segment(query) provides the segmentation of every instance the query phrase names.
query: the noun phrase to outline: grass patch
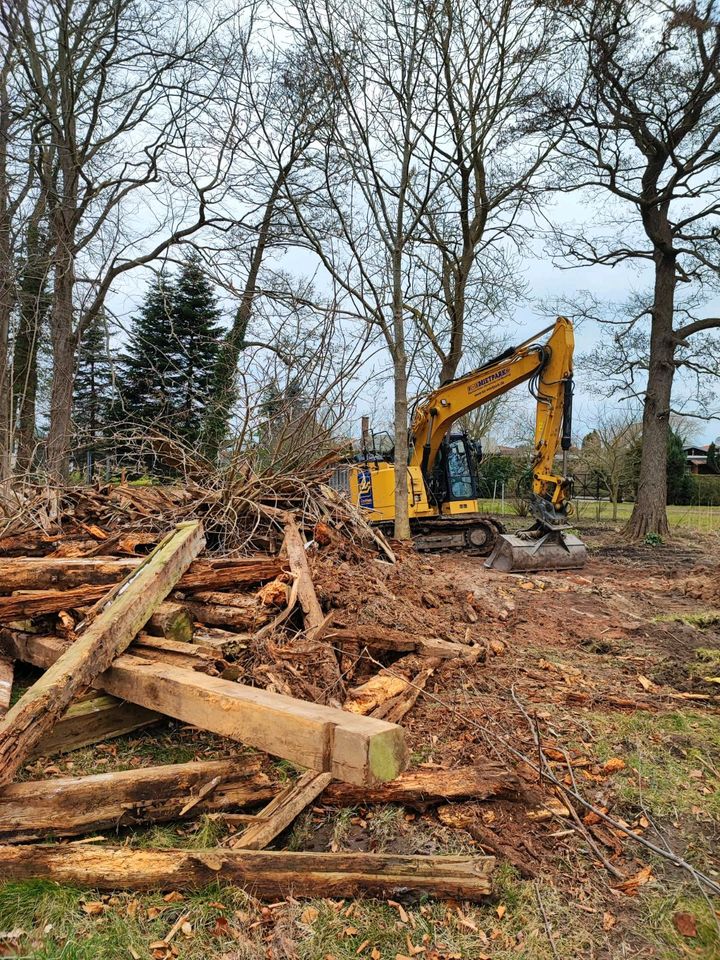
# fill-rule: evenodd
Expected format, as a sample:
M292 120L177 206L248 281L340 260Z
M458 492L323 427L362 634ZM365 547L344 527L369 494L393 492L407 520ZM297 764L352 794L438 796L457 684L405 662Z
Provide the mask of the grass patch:
M261 924L254 935L244 932L259 912L258 906L239 889L212 887L198 893L186 895L179 902L167 902L159 893L137 897L127 893L100 898L95 894L43 881L26 881L0 886L0 924L3 931L21 931L14 942L16 957L37 960L117 960L121 957L150 956L149 945L165 937L179 916L186 916L193 927L189 936L180 935L176 943L180 957L186 960L206 960L231 955L238 960L253 960L264 955ZM89 914L88 909L101 910Z
M644 920L645 929L657 943L662 960L674 960L682 956L691 956L699 960L715 960L720 954L720 939L717 922L706 900L696 891L688 888L678 892L649 894L643 898ZM688 913L694 918L697 934L693 937L683 936L677 928L673 918L679 913Z
M720 819L720 783L716 772L720 767L720 725L715 716L689 710L682 713L649 714L645 712L623 715L594 714L587 718L596 733L595 750L600 761L618 755L626 761L627 768L615 776L616 795L623 801L637 807L645 806L652 815L661 816L693 813L699 809L716 819Z
M695 652L696 660L689 665L690 672L694 677L705 678L712 676L716 677L720 675L720 648L698 648Z
M420 957L437 955L473 960L492 956L493 960L553 960L554 955L538 901L539 892L557 957L640 955L638 951L667 960L686 955L706 960L717 957L718 941L712 915L704 900L687 887L674 892L651 888L635 901L611 902L618 926L608 933L603 928L603 904L588 886L593 912L578 913L575 893L566 898L553 884L521 881L513 869L499 863L493 879L494 895L487 903L475 905L429 901L404 905L404 910L376 900L285 900L266 908L237 888L215 886L168 901L159 894L134 895L129 893L103 896L43 881L13 882L0 887L0 930L17 931L14 956L37 960L117 960L122 957L150 957L150 944L163 939L181 916L192 925L188 935L178 933L173 943L181 960L255 960L267 956L315 960L330 956L337 960L354 960L377 951L383 960L412 955L414 949L425 947ZM694 915L698 935L691 939L681 937L672 921L678 910Z
M384 960L411 955L411 948L426 947L420 958L438 951L441 955L472 959L492 956L493 960L519 960L552 960L553 954L538 907L533 884L519 880L512 868L500 864L494 878L495 895L491 903L480 905L429 902L405 907L409 921L404 923L398 909L373 901L357 902L341 908L329 901L315 901L300 914L300 926L306 930L298 951L299 960L317 960L328 955L337 960L356 960L357 956L368 957L374 947ZM592 947L592 934L577 922L577 915L552 886L543 888L544 907L553 916L557 952L562 957L582 956Z
M666 510L670 526L679 529L689 529L706 532L720 530L720 506L693 506L669 505ZM613 505L608 501L582 500L576 498L573 502L575 518L582 523L606 522L610 524L626 522L630 518L634 505L631 501L617 504L617 518L613 519ZM515 501L509 497L503 502L499 496L494 500L490 498L479 500L481 512L512 517L516 515Z
M705 629L720 624L720 611L714 610L688 614L675 613L660 615L652 619L655 623L665 623L674 622L683 623L701 629Z

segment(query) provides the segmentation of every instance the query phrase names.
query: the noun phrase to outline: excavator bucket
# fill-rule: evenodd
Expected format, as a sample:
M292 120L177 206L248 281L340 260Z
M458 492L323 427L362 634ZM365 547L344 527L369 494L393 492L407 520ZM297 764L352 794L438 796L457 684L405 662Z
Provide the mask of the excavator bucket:
M503 535L499 537L495 549L485 563L486 567L505 572L529 572L547 570L575 569L583 567L587 558L587 549L584 543L576 536L558 531L552 531L537 538L520 535Z

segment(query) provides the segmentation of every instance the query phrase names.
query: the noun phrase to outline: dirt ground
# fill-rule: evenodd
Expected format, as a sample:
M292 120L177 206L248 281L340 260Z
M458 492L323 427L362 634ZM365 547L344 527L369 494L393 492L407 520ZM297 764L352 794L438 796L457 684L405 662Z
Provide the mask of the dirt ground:
M409 555L396 566L316 557L313 570L320 601L335 609L335 626L375 625L468 644L471 658L440 663L405 721L412 765L448 768L485 759L501 760L519 774L522 788L512 795L420 811L396 807L340 809L323 806L321 797L276 844L276 848L331 850L389 850L406 853L485 852L498 855L494 897L487 905L307 902L301 895L268 907L229 889L174 900L126 896L95 898L87 893L13 884L0 890L0 955L57 958L170 956L151 946L185 912L190 931L176 942L176 956L232 959L297 957L309 960L494 958L720 957L719 905L678 858L720 883L720 535L682 535L665 545L626 547L608 527L582 529L591 557L583 571L516 576L485 570L482 560L455 555ZM155 751L129 736L102 753L104 769L237 753L237 746L169 724L157 732ZM218 824L126 834L134 843L194 844L223 840ZM400 658L344 648L343 667L350 686ZM96 769L98 749L26 770L24 776ZM286 763L269 764L276 779L296 775ZM639 844L633 834L672 854L670 859ZM552 780L570 788L574 802Z

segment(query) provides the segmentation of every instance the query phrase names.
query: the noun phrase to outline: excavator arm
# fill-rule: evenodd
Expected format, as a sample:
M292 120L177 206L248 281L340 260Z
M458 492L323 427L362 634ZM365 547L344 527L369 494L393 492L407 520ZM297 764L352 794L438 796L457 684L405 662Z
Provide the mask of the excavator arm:
M546 529L558 529L566 525L565 516L570 502L570 484L567 478L553 473L554 458L560 445L565 452L570 447L574 334L571 322L560 316L554 324L519 346L507 350L498 357L472 372L443 385L428 395L416 409L411 428L411 465L418 466L427 482L445 435L457 419L528 380L536 401L535 444L532 462L533 480L532 510L535 516ZM550 331L551 335L544 344L537 343L537 338Z

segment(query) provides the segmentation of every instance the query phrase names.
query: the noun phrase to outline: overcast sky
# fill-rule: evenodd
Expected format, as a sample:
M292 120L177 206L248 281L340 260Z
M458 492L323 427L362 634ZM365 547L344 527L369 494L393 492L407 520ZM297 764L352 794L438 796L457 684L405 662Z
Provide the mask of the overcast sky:
M540 301L563 301L570 316L583 291L589 291L608 304L624 301L632 291L648 290L652 283L652 266L646 262L627 264L611 267L596 265L573 269L562 269L546 257L542 241L538 241L522 253L519 267L528 287L529 300L512 311L513 321L503 317L498 323L498 337L509 344L520 343L547 325L548 319L542 312ZM627 407L627 401L603 396L602 384L590 381L577 361L608 334L608 329L587 321L576 324L576 375L573 440L577 443L593 428L599 409L621 404ZM385 428L391 420L391 392L387 363L376 355L363 370L365 402L358 402L353 413L356 422L366 413L386 422L377 425ZM141 302L149 276L148 272L136 271L124 279L122 287L115 292L109 304L111 311L125 328ZM582 221L586 208L577 198L562 196L547 211L554 222ZM712 419L691 421L694 442L706 444L720 436L720 415ZM297 274L312 274L314 259L307 251L290 251L282 261L283 267ZM513 395L521 419L533 417L533 404L523 384ZM228 322L236 306L229 298L220 297ZM499 428L494 439L512 441L512 430L509 424L507 430ZM713 383L714 402L710 408L716 414L720 413L720 393ZM678 398L688 387L676 378L676 394ZM720 310L720 298L709 309Z

